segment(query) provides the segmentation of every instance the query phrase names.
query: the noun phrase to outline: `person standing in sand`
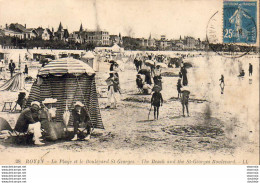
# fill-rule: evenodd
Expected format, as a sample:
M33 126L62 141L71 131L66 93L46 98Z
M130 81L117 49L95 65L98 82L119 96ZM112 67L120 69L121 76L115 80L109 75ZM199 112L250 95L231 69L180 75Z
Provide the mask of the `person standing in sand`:
M189 99L190 91L186 90L188 89L184 89L182 90L181 101L182 107L183 117L185 117L184 110L185 112L185 106L186 108L187 114L189 117L189 108L188 110Z
M249 76L252 76L253 68L253 66L250 62L249 64Z
M155 121L157 119L158 121L159 115L159 109L161 105L162 107L163 103L163 98L161 93L160 92L161 88L159 86L155 85L153 89L155 91L152 96L151 101L151 105L154 106L154 117Z
M219 79L220 83L220 86L224 86L225 85L224 80L224 75L221 75L221 78Z
M10 72L11 76L12 79L13 75L13 74L15 70L16 65L15 64L14 62L13 64L13 60L10 60L9 67Z
M116 85L114 75L113 73L110 73L110 75L108 79L107 78L106 82L108 86L108 104L106 108L116 108L117 100L115 94L116 91L115 90L116 88L115 87Z
M28 67L29 66L25 65L24 72L23 72L25 76L28 76Z
M187 74L187 70L186 70L185 66L182 66L181 68L181 72L182 76L183 86L187 86L188 84Z
M181 83L181 79L178 79L177 86L178 98L182 97L181 96L181 90L182 86Z

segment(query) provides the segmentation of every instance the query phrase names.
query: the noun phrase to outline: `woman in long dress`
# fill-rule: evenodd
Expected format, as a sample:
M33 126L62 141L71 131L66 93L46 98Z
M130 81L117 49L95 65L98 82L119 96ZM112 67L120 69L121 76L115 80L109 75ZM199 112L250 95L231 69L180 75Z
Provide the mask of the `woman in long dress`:
M106 108L116 108L117 101L116 99L115 92L115 88L114 77L113 73L110 73L110 75L108 79L106 81L108 85L108 104Z
M187 86L188 85L187 72L186 68L183 66L181 69L182 76L183 86Z

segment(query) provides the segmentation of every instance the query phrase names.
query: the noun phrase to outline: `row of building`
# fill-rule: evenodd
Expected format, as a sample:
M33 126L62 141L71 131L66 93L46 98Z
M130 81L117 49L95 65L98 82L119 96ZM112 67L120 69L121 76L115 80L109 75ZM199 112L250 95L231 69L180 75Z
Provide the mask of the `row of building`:
M168 40L164 34L163 36L162 34L161 39L158 40L151 38L151 34L150 36L147 40L143 38L139 40L141 46L146 47L154 47L158 48L162 50L192 50L196 49L201 50L206 48L208 44L207 43L206 41L201 41L200 39L196 39L192 37L188 36L186 36L182 39L180 35L180 38L176 40L172 39Z
M44 40L59 40L67 42L84 43L90 43L97 46L107 46L111 44L109 33L106 31L101 30L97 31L83 30L82 24L80 27L79 31L75 31L71 33L69 33L68 29L64 29L61 22L59 25L57 31L56 30L55 32L53 27L52 29L39 27L37 28L27 28L26 25L27 24L23 25L16 23L9 24L11 25L6 24L4 28L0 26L0 36L4 36L15 37L21 39L33 39L38 38Z
M165 35L162 35L160 39L155 39L150 35L148 39L142 38L136 38L122 37L120 33L117 35L109 35L109 32L104 30L96 30L94 31L83 29L82 23L80 26L79 31L75 31L71 33L69 33L68 29L64 29L61 22L60 23L56 32L53 27L52 29L39 27L37 28L27 28L26 25L22 25L17 23L6 24L4 28L0 26L0 36L15 37L21 39L36 39L36 38L44 40L58 40L71 43L87 44L91 44L94 46L107 46L117 44L122 46L126 46L127 40L131 39L131 43L136 45L137 48L145 48L165 50L184 50L203 49L207 46L207 42L187 36L182 39L181 37L177 40L168 40Z

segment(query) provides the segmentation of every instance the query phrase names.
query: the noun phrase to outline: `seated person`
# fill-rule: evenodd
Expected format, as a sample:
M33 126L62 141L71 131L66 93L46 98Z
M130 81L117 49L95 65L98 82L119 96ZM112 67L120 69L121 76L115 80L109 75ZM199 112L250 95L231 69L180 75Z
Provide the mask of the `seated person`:
M34 134L33 140L35 145L41 145L45 144L40 141L41 133L41 124L39 120L39 115L40 103L37 101L35 101L31 103L31 107L23 110L18 118L17 122L15 126L15 131L23 133L26 132L30 132Z
M25 99L26 93L24 92L20 92L18 96L17 104L20 106L21 110L23 110L26 103L26 97Z
M46 139L51 140L57 140L58 138L58 134L56 129L55 128L55 124L52 122L55 122L56 112L56 108L53 108L52 105L57 102L57 99L49 98L44 98L46 99L42 102L44 106L42 110L40 112L40 117L42 128L45 130L46 134Z
M245 75L245 74L244 70L241 70L239 77L244 77Z
M138 74L136 80L137 88L142 91L143 89L143 84L144 86L143 81L140 74Z
M148 95L152 93L152 86L146 83L145 83L143 87L143 93Z
M159 74L159 76L155 76L153 77L154 83L154 85L156 85L160 87L162 91L162 78Z
M73 110L72 111L73 120L74 132L74 139L73 137L72 141L78 140L78 130L80 123L85 123L85 127L87 131L87 134L84 140L88 140L90 139L90 135L91 127L90 117L87 110L85 109L83 104L79 101L77 101L74 106L75 106Z

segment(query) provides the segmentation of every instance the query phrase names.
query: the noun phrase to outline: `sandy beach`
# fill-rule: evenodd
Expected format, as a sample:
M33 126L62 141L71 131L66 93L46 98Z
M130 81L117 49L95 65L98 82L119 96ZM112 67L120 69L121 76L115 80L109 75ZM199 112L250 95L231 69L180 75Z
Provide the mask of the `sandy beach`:
M121 164L130 164L131 157L135 157L134 164L141 164L141 159L152 157L158 157L158 164L165 164L159 161L160 154L170 161L179 157L201 157L201 160L226 159L235 158L236 162L231 164L242 164L242 159L247 157L251 164L258 162L256 158L259 153L258 149L259 131L259 72L259 65L257 55L247 55L241 58L231 59L220 56L213 52L202 52L201 55L184 59L184 62L192 63L192 67L187 69L189 86L191 92L189 104L190 117L182 117L182 105L177 97L176 83L179 77L163 77L163 87L162 94L164 103L160 110L159 120L153 120L153 109L148 119L148 114L150 107L151 95L139 95L135 81L137 72L133 63L127 56L123 58L124 69L119 74L122 92L117 109L105 109L108 98L99 98L102 120L106 130L95 129L89 141L68 141L46 142L45 146L37 147L30 145L15 145L8 140L0 139L0 152L5 155L0 158L1 163L9 162L14 163L15 159L41 159L45 157L44 164L51 164L52 159L69 157L73 159L72 153L78 153L77 157L92 159L103 160L107 158L125 156L129 153L129 160ZM104 87L104 81L108 77L109 63L103 62L99 65L100 71L96 73L97 89ZM17 99L18 92L1 91L0 104L1 110L5 101L13 101ZM0 116L8 120L13 128L19 114L17 113L0 112ZM180 68L163 68L161 73L168 72L178 74ZM225 76L225 86L223 94L219 85L221 73ZM253 76L248 77L248 66L250 62L254 68ZM29 68L29 76L36 77L37 68ZM237 77L241 68L245 70L246 74L244 78ZM26 87L28 96L31 84L27 82ZM33 156L26 156L34 151ZM5 82L1 79L0 86ZM253 79L250 85L249 79ZM61 152L58 156L56 152ZM170 52L166 54L174 54Z

